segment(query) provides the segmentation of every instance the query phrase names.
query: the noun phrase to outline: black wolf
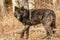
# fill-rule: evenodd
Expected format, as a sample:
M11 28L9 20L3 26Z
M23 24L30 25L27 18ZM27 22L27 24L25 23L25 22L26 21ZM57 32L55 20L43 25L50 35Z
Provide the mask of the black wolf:
M33 9L29 10L24 8L24 7L19 8L15 7L15 11L14 16L27 27L23 30L21 38L22 37L24 36L24 32L28 33L27 34L27 39L29 36L29 27L32 25L36 25L42 23L43 24L45 29L46 29L47 35L47 36L51 36L55 31L52 30L55 28L56 28L56 23L55 25L56 20L56 16L53 10L47 9ZM31 11L31 21L29 18L29 11Z

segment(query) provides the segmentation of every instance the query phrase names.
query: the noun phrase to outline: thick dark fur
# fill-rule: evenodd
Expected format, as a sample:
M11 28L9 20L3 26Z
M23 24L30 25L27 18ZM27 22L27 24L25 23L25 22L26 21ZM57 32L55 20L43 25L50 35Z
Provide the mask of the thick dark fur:
M56 16L54 12L55 11L53 11L49 9L32 9L30 10L31 12L31 20L29 20L29 10L27 9L23 8L25 7L19 8L16 7L15 9L15 13L14 14L16 18L26 26L27 24L28 27L27 27L23 30L22 35L21 37L25 36L24 35L25 30L27 34L27 39L29 35L29 28L31 25L36 25L42 23L43 24L45 29L46 29L47 35L47 36L51 36L53 33L53 29L56 28L56 23L55 25L56 20Z

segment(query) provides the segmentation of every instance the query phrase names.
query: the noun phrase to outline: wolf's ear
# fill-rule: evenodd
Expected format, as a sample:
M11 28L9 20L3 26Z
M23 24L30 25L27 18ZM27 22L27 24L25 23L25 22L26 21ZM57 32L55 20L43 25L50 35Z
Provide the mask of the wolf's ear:
M24 10L24 6L23 7L22 5L21 10Z
M18 10L19 8L15 6L15 10Z

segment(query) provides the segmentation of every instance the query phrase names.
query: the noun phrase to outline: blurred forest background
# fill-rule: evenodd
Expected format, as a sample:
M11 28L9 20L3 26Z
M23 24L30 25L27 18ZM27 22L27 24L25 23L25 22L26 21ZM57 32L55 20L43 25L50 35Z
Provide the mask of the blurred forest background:
M23 6L28 9L35 9L46 8L50 9L54 11L56 15L56 28L59 29L55 31L57 32L53 35L51 40L60 40L60 0L0 0L0 40L25 40L27 39L22 39L21 37L20 39L21 33L20 33L24 28L25 26L14 17L14 13L15 9L14 7L16 6L19 7ZM30 27L29 36L29 40L42 40L41 38L42 38L46 36L46 32L42 24L38 24L38 25ZM26 33L24 36L24 38L26 37ZM46 40L44 38L43 40ZM39 28L41 29L38 29Z

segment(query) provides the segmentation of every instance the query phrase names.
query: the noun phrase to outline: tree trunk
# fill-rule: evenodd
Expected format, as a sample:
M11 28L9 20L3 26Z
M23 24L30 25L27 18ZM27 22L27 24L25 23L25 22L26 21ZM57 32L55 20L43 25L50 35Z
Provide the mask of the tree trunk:
M53 5L55 9L57 5L57 0L53 0Z
M28 2L30 13L29 11L30 15L29 13L29 18L31 21L31 9L34 9L35 8L35 4L34 0L28 0Z
M5 9L4 0L0 0L0 4L1 10L1 15L4 19L5 17Z

